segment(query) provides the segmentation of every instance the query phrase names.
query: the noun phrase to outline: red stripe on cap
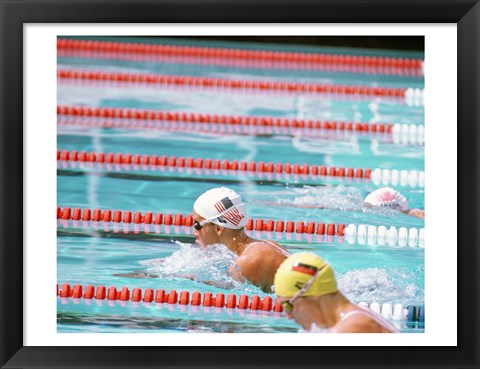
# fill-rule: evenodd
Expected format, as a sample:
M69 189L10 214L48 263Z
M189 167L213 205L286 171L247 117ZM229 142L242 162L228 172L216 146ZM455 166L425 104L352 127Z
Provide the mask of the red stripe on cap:
M295 271L311 275L313 276L316 272L316 268L314 269L310 268L306 266L297 265L292 267L292 271Z
M244 216L240 214L238 210L235 208L234 208L230 210L225 213L227 214L239 222L244 218Z
M241 219L241 218L239 219L229 211L228 211L221 216L226 219L236 226L240 223Z
M220 201L214 204L214 206L217 210L218 211L223 214L221 216L236 226L241 222L244 217L244 216L240 214L236 208L231 208L233 209L226 211L226 210L228 209L225 207L225 200L228 200L229 204L229 210L233 205L233 203L227 198L225 198ZM224 211L227 212L223 213Z
M220 213L226 210L222 203L220 202L216 203L215 202L214 206Z

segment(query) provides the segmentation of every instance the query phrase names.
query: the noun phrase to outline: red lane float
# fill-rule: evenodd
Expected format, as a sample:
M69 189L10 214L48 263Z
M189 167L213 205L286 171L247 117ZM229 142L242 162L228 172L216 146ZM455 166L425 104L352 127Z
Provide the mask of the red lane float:
M69 128L76 127L80 127L88 129L103 128L114 128L138 130L155 130L169 132L177 132L195 133L225 136L237 135L258 136L271 136L275 135L284 136L296 136L299 132L299 128L288 127L239 125L211 124L186 122L158 121L151 123L132 121L126 119L94 117L59 116L56 125ZM330 122L322 125L328 129L300 129L302 137L306 137L314 139L321 139L333 141L341 141L350 142L351 136L355 136L360 135L364 137L377 140L383 144L398 144L402 139L402 144L414 144L412 136L408 136L406 140L404 136L399 137L391 132L386 132L385 128L375 123L355 126L355 130L362 128L362 131L355 131L352 123L352 131L342 130L334 130L333 127L337 127L336 123ZM421 136L417 139L421 142ZM318 126L322 126L321 122ZM382 128L382 132L378 131Z
M136 305L142 302L148 304L189 305L217 308L213 311L220 312L222 308L232 309L268 312L273 311L273 316L279 316L283 309L277 298L273 300L271 296L267 295L262 299L257 295L249 296L242 293L237 300L237 295L228 293L227 297L222 293L217 293L214 297L211 292L205 292L203 295L197 291L190 294L189 290L178 293L175 289L168 292L162 289L153 290L152 288L146 288L144 292L139 288L134 288L131 293L128 287L118 288L101 286L95 287L88 284L84 290L82 285L76 284L72 287L67 283L63 283L61 289L56 284L56 296L62 300L69 299L82 299L86 301L96 300L100 302L106 299L110 303L118 301L124 303L131 300ZM404 305L400 303L359 302L358 306L371 310L389 320L395 321L424 322L424 305Z
M187 112L179 112L156 110L136 109L108 107L93 107L77 106L57 105L57 115L64 115L76 117L107 118L117 118L122 119L107 126L104 128L121 128L125 127L142 128L154 128L153 121L169 121L195 123L222 124L233 125L258 126L273 127L317 129L348 131L391 133L393 128L393 123L376 123L371 124L366 122L338 121L303 119L256 116L240 116L228 115L206 114ZM146 121L141 124L129 121L134 120Z
M188 46L120 42L108 41L69 39L57 38L57 50L80 50L98 52L143 54L154 55L182 56L187 57L207 57L246 60L256 60L274 62L317 64L330 64L364 66L392 67L421 69L424 62L420 59L373 56L331 54L261 50Z
M345 169L343 168L332 168L325 173L325 171L314 170L297 173L291 170L293 168L286 166L291 172L270 172L271 167L270 163L265 164L259 168L265 171L256 171L254 164L248 166L248 170L230 169L223 169L227 167L226 161L219 169L210 167L208 168L199 168L188 166L169 166L150 164L143 161L139 164L112 163L84 161L71 161L58 159L57 166L58 170L88 171L96 171L112 173L124 173L129 176L134 177L140 172L140 175L146 174L154 180L166 174L170 176L177 172L179 176L190 178L202 176L206 178L218 178L233 177L237 181L245 179L251 180L273 182L288 182L293 180L298 184L315 184L319 181L324 181L351 184L355 183L360 184L369 183L371 180L369 176L374 176L368 170L362 174L362 169L356 170L352 168ZM282 163L278 163L275 167L281 167ZM296 166L295 170L300 169L302 166ZM338 173L336 176L332 175Z
M106 60L125 60L137 62L179 64L226 67L231 67L245 69L290 70L314 71L340 73L349 73L375 75L392 75L400 77L406 77L423 78L423 68L413 68L371 65L338 64L327 64L273 61L261 60L249 60L222 58L195 56L185 56L131 53L121 52L110 52L83 50L67 49L57 49L57 56L68 58L84 58Z
M106 210L96 209L92 210L87 208L82 209L78 208L63 207L57 206L57 219L63 220L84 221L98 221L118 223L137 224L169 225L191 227L194 222L191 214L184 215L180 214L160 213L147 212L143 213L139 211L134 212L132 218L132 212L127 210L116 210L104 209ZM332 235L344 236L345 228L345 224L330 224L300 221L268 220L248 218L245 228L248 232L252 230L259 231L314 234L321 235Z
M63 298L90 299L115 301L116 300L137 302L174 304L200 306L222 308L269 311L282 312L283 309L277 298L273 301L272 297L267 295L262 299L257 295L249 296L243 294L237 297L235 294L228 294L226 298L223 293L217 293L214 297L211 292L205 292L202 299L202 294L195 290L192 294L188 291L181 291L179 294L175 289L168 292L162 289L154 290L150 288L146 288L142 295L142 289L138 288L134 288L131 293L129 287L123 287L119 289L113 286L107 290L105 286L101 286L95 287L91 285L83 286L79 284L75 284L72 288L67 282L61 285L61 289L57 283L57 297Z
M66 70L62 69L57 71L57 77L65 79L120 82L157 84L162 85L191 86L214 87L221 87L235 89L255 89L269 91L281 91L294 92L350 94L372 96L405 97L407 88L377 87L350 85L322 84L260 80L241 80L222 78L188 76L168 75L110 72L87 70Z
M136 165L142 165L189 168L222 170L229 171L254 172L285 174L302 174L306 175L310 174L322 176L341 177L370 179L371 175L371 169L335 167L328 167L324 165L319 166L317 165L282 163L246 161L212 159L208 158L199 158L195 159L191 157L161 156L156 155L126 154L101 153L81 151L57 150L57 161L66 161L98 163Z

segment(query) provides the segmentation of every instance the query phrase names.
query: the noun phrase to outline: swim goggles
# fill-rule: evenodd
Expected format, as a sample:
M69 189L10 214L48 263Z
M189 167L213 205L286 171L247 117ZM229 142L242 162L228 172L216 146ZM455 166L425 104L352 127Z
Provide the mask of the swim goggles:
M204 220L200 222L196 221L194 221L193 227L198 231L200 231L204 225L211 222L211 221L216 219L220 217L220 216L224 214L222 213L217 216Z
M211 221L209 220L205 220L201 222L195 221L194 220L193 228L197 230L198 231L200 231L204 225L208 223L209 222Z
M293 306L294 302L304 294L317 278L321 270L327 266L328 264L323 265L321 268L316 270L315 274L301 287L297 293L288 300L284 301L281 303L283 310L287 313L291 313L293 309Z

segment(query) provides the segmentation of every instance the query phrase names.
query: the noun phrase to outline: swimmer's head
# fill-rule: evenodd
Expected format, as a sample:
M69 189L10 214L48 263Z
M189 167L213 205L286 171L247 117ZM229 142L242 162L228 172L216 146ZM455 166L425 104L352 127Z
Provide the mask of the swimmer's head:
M275 293L281 297L292 297L301 289L303 285L311 280L313 276L316 276L312 283L301 296L320 296L336 292L338 291L333 268L321 258L312 252L301 252L292 255L283 262L278 269L275 276L274 283Z
M242 201L241 196L234 191L225 187L218 188L215 188L205 192L195 201L193 208L196 213L210 222L229 229L241 229L247 224L247 217L246 206Z
M409 210L408 202L405 197L395 190L389 187L383 187L371 193L366 197L364 201L369 204L373 206L388 207L396 210L405 211Z

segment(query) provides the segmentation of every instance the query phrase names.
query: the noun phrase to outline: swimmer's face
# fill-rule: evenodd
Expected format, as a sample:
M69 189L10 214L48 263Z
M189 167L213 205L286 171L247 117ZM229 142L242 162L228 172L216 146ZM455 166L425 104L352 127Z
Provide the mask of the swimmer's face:
M313 299L309 297L299 297L292 305L292 310L286 313L288 319L294 319L296 323L302 326L302 329L309 330L312 324L312 318L309 306L313 303ZM279 297L278 300L281 303L285 302L290 300L290 298ZM319 317L316 315L317 319Z
M202 226L200 230L193 228L193 234L195 237L195 242L200 245L201 248L204 248L212 244L218 243L218 235L216 232L216 225L212 223L207 223ZM199 215L193 210L193 218L194 222L200 223L205 219Z
M290 300L290 298L280 297L279 297L278 298L278 302L283 306L285 305L282 305ZM293 309L290 311L285 310L285 307L284 310L286 314L288 319L293 319ZM293 308L294 308L295 304L292 304Z

